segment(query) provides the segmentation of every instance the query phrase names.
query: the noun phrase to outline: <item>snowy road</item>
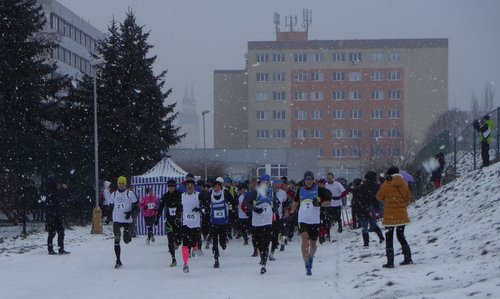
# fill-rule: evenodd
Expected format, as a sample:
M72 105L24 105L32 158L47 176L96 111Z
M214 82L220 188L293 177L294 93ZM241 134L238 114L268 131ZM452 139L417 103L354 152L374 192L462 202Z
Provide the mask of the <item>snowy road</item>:
M498 215L500 208L500 163L483 170L473 172L466 178L461 178L413 204L409 210L411 222L407 227L405 233L413 252L414 265L398 266L402 258L399 245L395 240L396 269L385 269L381 267L385 260L385 245L378 243L374 234L370 235L371 241L369 249L363 249L359 230L344 230L343 234L333 233L338 242L320 245L314 262L313 277L306 276L300 254L300 245L297 238L287 246L285 252L277 252L275 261L268 261L268 271L264 276L259 273L258 258L250 257L251 247L242 245L242 240L233 240L221 255L221 269L213 269L213 256L205 249L205 255L190 260L190 274L184 274L180 266L171 269L165 237L157 237L157 242L149 246L144 243L144 236L134 239L132 243L122 247L123 269L115 270L111 226L105 226L105 235L89 235L90 227L80 227L67 231L67 250L73 252L67 256L47 256L45 246L46 233L33 234L24 240L9 237L0 242L0 287L3 298L118 298L122 299L151 297L162 298L288 298L467 298L500 298L500 223ZM179 249L176 258L181 261Z

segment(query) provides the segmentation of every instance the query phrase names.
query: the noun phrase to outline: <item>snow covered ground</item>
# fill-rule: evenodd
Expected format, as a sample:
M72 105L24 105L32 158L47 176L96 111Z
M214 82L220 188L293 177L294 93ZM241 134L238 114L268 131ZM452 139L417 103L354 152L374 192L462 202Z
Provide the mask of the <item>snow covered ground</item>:
M111 227L106 225L104 235L90 235L90 227L78 227L67 231L66 248L72 254L65 256L47 256L45 244L46 233L33 234L24 239L5 236L0 244L0 277L2 298L142 298L147 297L170 298L411 298L500 298L500 162L482 170L474 171L411 205L409 209L411 221L406 230L406 236L412 249L414 265L398 266L403 257L399 254L395 257L396 269L385 269L380 266L385 262L384 244L379 244L375 235L370 235L371 241L369 249L363 249L359 230L346 230L341 234L333 233L338 242L319 245L311 278L305 275L298 238L288 245L285 251L276 253L277 261L268 261L268 272L264 275L259 274L258 258L250 257L251 247L242 245L242 240L233 240L221 256L221 269L212 269L213 258L208 250L201 256L190 260L190 274L184 274L180 266L168 268L170 261L165 237L158 237L156 243L147 246L142 235L127 245L122 245L123 268L115 271ZM399 252L399 244L395 239L395 249ZM182 258L177 251L178 262Z

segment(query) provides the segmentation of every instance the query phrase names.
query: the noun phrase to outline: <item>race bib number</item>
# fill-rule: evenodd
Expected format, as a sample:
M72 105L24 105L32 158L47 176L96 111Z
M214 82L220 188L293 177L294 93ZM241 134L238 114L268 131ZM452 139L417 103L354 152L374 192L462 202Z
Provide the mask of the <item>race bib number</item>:
M225 218L225 211L223 210L216 210L218 211L214 211L214 218Z
M155 203L148 203L147 205L148 209L155 209L156 205Z
M190 220L194 220L196 216L195 217L195 213L187 213L186 216L186 218Z
M312 200L308 199L309 200L304 200L302 203L302 207L308 210L312 208L313 207Z
M125 210L125 204L123 203L117 203L115 206L115 208L118 210L116 211L121 211Z
M263 207L263 214L271 213L272 209L268 207Z
M169 211L169 215L171 216L175 216L176 214L176 208L170 208L168 209Z

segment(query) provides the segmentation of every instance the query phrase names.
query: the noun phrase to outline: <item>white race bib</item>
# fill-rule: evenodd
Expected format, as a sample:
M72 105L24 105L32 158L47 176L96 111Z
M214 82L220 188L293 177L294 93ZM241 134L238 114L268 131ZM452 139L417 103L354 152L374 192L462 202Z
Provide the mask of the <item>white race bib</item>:
M115 205L115 209L118 211L122 211L126 209L126 207L125 203L118 203Z
M190 220L194 220L196 217L195 213L187 213L186 216L186 218Z
M169 215L171 216L175 216L176 214L176 208L169 208L168 211L169 211Z
M156 206L156 204L154 203L148 203L147 205L148 209L154 209Z

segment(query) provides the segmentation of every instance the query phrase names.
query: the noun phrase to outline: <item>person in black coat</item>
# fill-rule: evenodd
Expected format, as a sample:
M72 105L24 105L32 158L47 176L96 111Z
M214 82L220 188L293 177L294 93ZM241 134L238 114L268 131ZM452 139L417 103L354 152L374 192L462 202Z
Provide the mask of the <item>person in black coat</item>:
M380 188L379 184L376 182L377 178L377 174L373 171L368 171L365 175L365 181L361 184L357 193L358 197L357 205L358 215L360 219L362 227L362 235L364 246L368 248L369 244L368 223L370 226L378 236L381 244L385 240L383 236L382 232L380 228L377 224L375 215L379 209L379 202L377 201L375 196Z
M434 170L431 175L431 179L430 179L436 189L440 188L442 182L441 182L444 169L445 165L445 158L443 153L437 153L435 157L436 161L439 163L439 167Z
M64 250L64 221L63 208L64 202L68 197L69 193L66 185L58 181L55 176L51 176L47 179L46 188L47 195L46 196L46 224L48 232L47 246L48 246L48 255L55 255L56 253L53 248L53 239L57 232L58 238L58 254L67 254L71 253Z

